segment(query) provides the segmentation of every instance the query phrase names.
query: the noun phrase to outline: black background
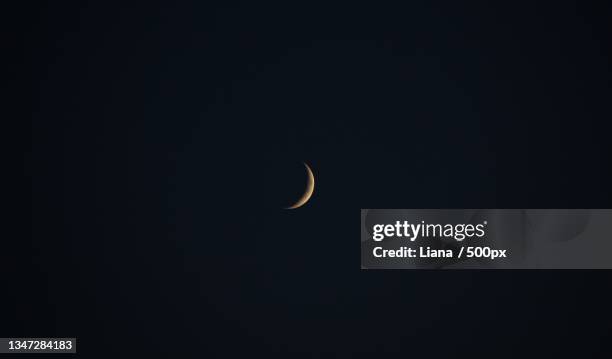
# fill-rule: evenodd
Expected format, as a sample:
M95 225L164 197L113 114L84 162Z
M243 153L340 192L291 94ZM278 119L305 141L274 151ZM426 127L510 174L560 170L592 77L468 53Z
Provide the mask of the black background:
M539 356L607 357L612 319L609 271L361 271L359 263L359 208L610 208L612 202L609 129L611 92L610 5L573 2L502 4L447 2L408 2L402 6L343 4L213 4L205 2L151 2L135 5L80 1L31 4L7 27L8 43L22 45L24 73L17 73L26 104L15 113L30 120L29 143L25 148L25 182L31 184L31 207L13 211L15 223L28 222L14 235L3 236L3 299L0 336L76 336L81 357L240 357L264 354L282 357L368 357L401 352L412 356L477 354L500 357ZM312 200L299 210L282 210L304 190L303 160L312 167L318 183Z

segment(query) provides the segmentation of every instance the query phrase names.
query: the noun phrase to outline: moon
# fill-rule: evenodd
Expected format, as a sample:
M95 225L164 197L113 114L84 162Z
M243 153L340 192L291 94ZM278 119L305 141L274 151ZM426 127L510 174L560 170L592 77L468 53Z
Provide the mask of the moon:
M305 162L304 164L305 165L308 177L306 188L304 194L292 205L285 209L295 209L300 207L304 205L311 197L314 191L314 186L315 184L313 172Z

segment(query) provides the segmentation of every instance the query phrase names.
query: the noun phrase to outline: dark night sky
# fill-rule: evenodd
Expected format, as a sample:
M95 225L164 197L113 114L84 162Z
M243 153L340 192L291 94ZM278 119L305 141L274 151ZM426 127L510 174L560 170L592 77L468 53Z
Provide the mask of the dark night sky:
M415 2L400 7L302 4L263 5L255 3L218 6L204 2L151 2L135 5L80 1L30 5L7 33L25 45L26 106L18 112L31 119L30 148L25 154L26 183L31 185L31 217L24 219L31 231L13 237L0 258L8 269L0 336L77 336L81 357L128 357L158 354L165 357L240 357L262 354L296 357L336 353L335 357L372 357L373 353L458 356L470 353L507 357L568 354L581 357L605 355L612 319L609 271L446 271L360 271L359 208L610 208L612 202L609 131L611 88L610 5L567 1L507 5ZM302 160L312 165L317 181L314 197L305 207L295 211L281 210L304 189Z

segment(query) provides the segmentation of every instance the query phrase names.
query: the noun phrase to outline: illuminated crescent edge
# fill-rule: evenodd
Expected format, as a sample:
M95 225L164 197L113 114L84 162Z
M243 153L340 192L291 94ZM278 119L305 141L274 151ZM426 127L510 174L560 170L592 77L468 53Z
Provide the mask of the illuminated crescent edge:
M305 163L303 164L306 168L308 175L308 180L305 192L302 196L296 203L291 206L286 208L287 209L294 209L298 208L302 206L309 200L312 195L314 191L315 182L313 173L309 166Z

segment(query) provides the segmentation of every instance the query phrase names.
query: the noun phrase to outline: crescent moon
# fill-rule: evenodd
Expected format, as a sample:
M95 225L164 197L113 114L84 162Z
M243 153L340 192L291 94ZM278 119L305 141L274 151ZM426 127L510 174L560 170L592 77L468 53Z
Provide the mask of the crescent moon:
M314 176L312 171L309 166L305 163L304 162L304 166L306 167L308 178L306 188L304 194L299 198L297 202L291 206L286 208L287 209L295 209L300 207L304 205L311 197L314 191L314 184L315 186Z

